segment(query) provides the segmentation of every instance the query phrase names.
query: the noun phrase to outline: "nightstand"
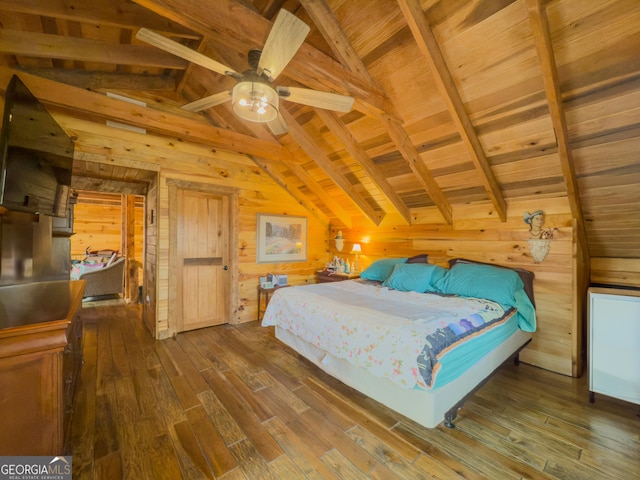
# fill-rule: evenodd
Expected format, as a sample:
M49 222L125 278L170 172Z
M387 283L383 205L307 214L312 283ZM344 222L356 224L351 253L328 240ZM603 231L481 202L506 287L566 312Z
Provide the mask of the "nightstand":
M258 311L257 318L260 322L260 314L265 312L269 302L271 295L277 290L283 288L289 287L289 285L284 285L280 286L276 286L269 288L265 288L261 286L258 286ZM265 298L264 303L264 310L261 309L261 298L264 293Z
M350 274L342 273L335 273L324 270L316 272L317 278L317 282L320 283L336 282L348 280L356 279L360 277L360 273L348 273Z

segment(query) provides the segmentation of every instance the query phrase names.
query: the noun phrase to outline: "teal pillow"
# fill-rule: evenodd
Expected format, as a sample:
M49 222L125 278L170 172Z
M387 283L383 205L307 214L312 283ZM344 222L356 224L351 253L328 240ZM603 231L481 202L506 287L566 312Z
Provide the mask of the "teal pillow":
M421 293L428 292L436 292L436 282L444 276L447 270L439 266L430 264L410 263L403 263L395 265L391 274L383 283L382 285L394 290L407 291L412 291Z
M389 277L395 265L400 263L404 263L408 259L406 258L387 258L378 260L373 263L362 272L360 276L361 278L383 282Z
M514 307L516 302L514 296L515 292L524 288L524 284L516 272L509 269L490 266L491 265L459 263L454 265L436 284L437 289L440 293L451 294L468 297L483 298L495 301L505 307Z

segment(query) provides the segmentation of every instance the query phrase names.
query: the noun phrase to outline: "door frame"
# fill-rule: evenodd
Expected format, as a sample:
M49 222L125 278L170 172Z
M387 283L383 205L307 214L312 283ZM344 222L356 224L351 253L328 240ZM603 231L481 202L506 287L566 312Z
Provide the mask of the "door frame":
M178 237L178 190L185 190L220 196L227 196L229 200L229 217L230 221L229 230L229 292L227 309L229 317L229 323L236 323L239 285L238 264L238 204L239 192L237 188L172 179L167 179L167 184L169 195L169 263L168 288L168 334L173 337L177 335L177 308L179 304L177 296L179 289L178 281L179 261L176 253Z

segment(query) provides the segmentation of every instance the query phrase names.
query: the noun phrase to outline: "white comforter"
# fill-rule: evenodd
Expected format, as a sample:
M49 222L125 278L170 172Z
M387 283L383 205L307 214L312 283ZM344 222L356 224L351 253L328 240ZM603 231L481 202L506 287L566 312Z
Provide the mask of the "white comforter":
M458 324L461 319L469 319L476 326L504 316L505 310L498 304L488 300L458 297L445 297L437 295L398 291L358 281L345 281L286 288L277 290L271 298L262 322L263 326L280 326L319 348L337 357L347 359L356 366L366 368L374 375L387 378L403 388L412 388L417 385L427 388L419 371L417 360L425 345L426 336L453 323Z

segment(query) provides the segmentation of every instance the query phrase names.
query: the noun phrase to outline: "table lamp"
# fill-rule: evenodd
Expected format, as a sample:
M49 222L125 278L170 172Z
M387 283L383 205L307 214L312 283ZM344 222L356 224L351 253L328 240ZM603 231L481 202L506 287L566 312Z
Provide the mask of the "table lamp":
M358 254L362 251L361 249L361 245L357 243L355 243L352 248L351 253L355 253L356 256L354 268L354 272L360 271L359 270Z

